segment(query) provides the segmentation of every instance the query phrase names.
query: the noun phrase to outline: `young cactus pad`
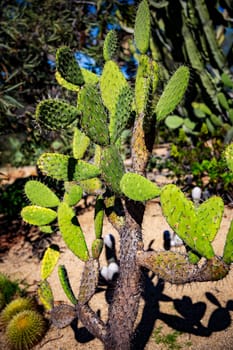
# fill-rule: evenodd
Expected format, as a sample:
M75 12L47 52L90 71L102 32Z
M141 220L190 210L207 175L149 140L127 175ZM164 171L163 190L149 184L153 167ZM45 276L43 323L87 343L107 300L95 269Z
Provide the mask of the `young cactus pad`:
M60 255L59 249L58 246L53 245L49 247L48 247L45 252L42 260L41 267L41 276L42 280L47 279L50 275L54 269L59 259Z
M33 205L31 206L27 206L22 209L21 214L22 217L24 221L32 225L42 226L45 225L49 224L55 220L57 216L57 213L53 210L49 208L40 207L40 206Z
M90 139L82 132L77 128L75 126L74 130L73 141L72 147L73 153L74 158L78 159L82 159L90 143Z
M81 199L83 195L83 191L82 187L73 183L67 182L66 184L65 182L65 187L66 191L64 195L64 200L69 206L73 206L77 204Z
M84 180L98 176L100 173L99 169L94 165L87 162L70 157L66 155L55 153L45 153L40 156L37 163L39 168L43 174L51 177L58 180L69 181L79 181Z
M117 31L111 30L107 35L104 42L103 52L103 56L105 60L106 61L111 60L114 56L116 53L118 46L118 40L116 32Z
M88 261L89 255L86 243L83 232L80 226L73 210L67 203L64 202L59 205L58 210L58 222L61 233L64 241L69 249L79 258L84 261Z
M37 106L35 116L37 121L42 123L47 128L53 130L59 130L63 129L68 126L76 120L79 116L79 112L77 108L61 100L55 99L47 99L40 102Z
M136 18L134 30L134 36L135 42L137 49L142 53L140 54L145 54L147 51L149 47L150 33L150 11L148 3L146 0L143 0L139 5L136 16Z
M105 63L103 71L100 80L100 84L101 96L103 100L103 102L105 106L109 110L110 114L115 114L116 108L116 104L118 100L118 97L123 87L128 86L128 84L124 76L115 62L110 60Z
M155 184L151 182L151 181L140 175L135 173L126 173L122 178L120 184L121 189L124 194L131 199L137 201L145 201L159 196L161 191L159 187Z
M57 71L60 73L61 77L70 83L80 86L84 84L84 79L80 68L70 48L66 47L62 47L57 50L56 57Z
M39 285L37 291L38 296L40 301L43 305L45 309L46 310L51 311L54 306L54 299L52 290L50 285L48 281L46 280L42 280Z
M190 73L188 68L184 66L180 66L176 71L168 82L156 106L155 112L156 112L157 117L157 121L159 121L163 119L173 111L180 102L183 97L188 85Z
M185 243L195 252L209 259L214 258L214 253L213 248L210 242L208 235L206 235L206 229L205 224L202 217L199 218L198 215L195 211L193 203L187 199L180 189L174 185L170 184L163 187L160 198L163 212L169 224L172 228ZM208 214L211 215L211 210Z
M26 195L31 202L32 204L36 205L50 208L58 206L59 202L60 202L59 199L53 191L49 189L46 185L38 181L34 180L28 180L26 184L24 189Z

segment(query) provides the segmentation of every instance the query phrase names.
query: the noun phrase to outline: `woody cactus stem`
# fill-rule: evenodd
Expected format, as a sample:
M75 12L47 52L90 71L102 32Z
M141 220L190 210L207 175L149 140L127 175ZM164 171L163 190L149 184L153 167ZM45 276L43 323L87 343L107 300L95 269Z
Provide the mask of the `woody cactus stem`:
M136 262L138 246L141 244L141 228L132 218L128 213L126 216L126 223L120 231L120 241L121 245L120 254L120 272L113 298L109 311L108 326L108 343L104 350L120 349L118 350L130 349L131 339L133 332L134 323L137 315L141 291L140 285L141 273L141 268Z

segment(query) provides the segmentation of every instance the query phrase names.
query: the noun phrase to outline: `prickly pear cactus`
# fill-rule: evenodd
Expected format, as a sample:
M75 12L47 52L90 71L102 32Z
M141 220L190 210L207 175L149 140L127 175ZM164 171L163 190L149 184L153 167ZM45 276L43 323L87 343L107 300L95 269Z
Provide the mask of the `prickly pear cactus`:
M43 183L36 181L29 181L25 187L25 192L31 204L23 209L21 214L25 221L40 228L48 234L58 231L67 247L83 263L83 271L80 275L79 295L75 295L68 277L68 269L63 265L56 266L60 255L59 250L52 246L47 249L42 260L41 277L38 293L40 300L50 313L53 324L60 328L67 327L76 317L96 337L104 343L105 349L130 349L136 321L141 293L141 267L145 267L161 278L172 283L181 284L197 281L213 281L223 278L228 274L232 260L232 224L229 230L222 258L216 256L212 244L219 228L224 208L222 200L215 196L196 207L176 185L167 185L162 188L145 177L149 157L153 149L157 124L173 112L182 99L187 88L189 80L189 69L184 66L179 67L167 84L162 94L158 93L159 66L148 54L150 46L150 10L148 0L143 0L138 7L134 31L134 40L137 51L138 65L135 83L129 83L124 76L114 58L117 50L117 41L116 32L110 31L106 37L103 50L104 64L102 73L100 77L79 67L71 50L65 46L59 49L56 56L56 78L60 85L77 93L77 106L64 101L48 99L39 103L36 112L36 120L50 130L58 130L71 126L74 132L71 154L45 153L40 156L37 164L42 174L64 183L63 194L58 196ZM186 254L169 251L143 251L142 226L145 202L159 196L163 212L170 226L185 243L187 250ZM108 266L105 281L115 288L106 322L102 321L98 314L92 310L89 302L98 288L101 256L104 242L110 246L111 256L106 248ZM95 202L93 237L89 247L86 240L86 232L79 224L76 207L85 194L93 194ZM52 290L48 281L50 274L57 269L62 288L68 300L73 306L64 304L55 306ZM121 137L125 128L132 128L131 150L132 165L130 171L126 167L120 153ZM113 244L102 237L105 217L119 233L119 255L114 251ZM91 150L93 158L88 162L84 156ZM227 149L225 155L231 154L231 149Z

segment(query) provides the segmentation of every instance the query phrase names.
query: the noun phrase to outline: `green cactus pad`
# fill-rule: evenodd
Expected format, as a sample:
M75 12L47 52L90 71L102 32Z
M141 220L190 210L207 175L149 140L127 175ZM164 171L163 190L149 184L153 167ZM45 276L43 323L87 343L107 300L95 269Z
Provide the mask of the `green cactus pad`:
M58 246L53 245L49 247L48 247L45 252L42 260L40 274L41 272L41 279L44 280L48 278L50 276L54 269L58 261L60 256L60 252Z
M26 310L19 313L13 317L6 330L5 336L9 347L18 350L30 350L34 345L40 341L45 332L46 324L43 316L36 311L32 310Z
M93 179L84 180L79 182L79 184L82 188L85 193L90 194L98 194L102 192L102 183L100 179L98 178L91 178Z
M226 160L228 167L233 174L233 143L232 143L230 144L226 147L226 148L224 152L224 156Z
M147 55L139 55L139 65L137 71L136 79L135 84L135 98L137 113L139 114L143 112L145 113L147 112L148 104L152 98L155 93L158 81L158 65L155 61L151 61Z
M33 180L28 180L26 184L24 189L26 195L31 202L32 204L50 208L58 206L59 202L60 202L59 199L53 191L51 190L44 184L39 181Z
M133 93L130 87L126 86L124 87L123 87L119 94L116 106L116 110L114 114L111 115L109 127L111 143L115 143L125 129L129 119L132 108L133 97Z
M58 274L61 285L67 297L70 301L70 302L75 305L79 302L78 301L75 296L71 287L69 279L67 272L67 271L64 265L59 265L58 270Z
M22 217L24 221L32 225L42 226L50 223L56 219L57 215L57 214L54 210L34 205L30 206L27 206L22 209L21 214Z
M156 106L155 112L156 112L157 117L157 121L163 120L163 119L173 111L180 102L183 97L188 85L190 73L188 68L184 66L180 66L176 71L168 82Z
M207 259L211 259L214 255L214 251L209 239L210 234L206 235L206 231L205 227L202 222L199 218L195 211L193 203L187 199L180 189L174 185L170 184L163 187L160 198L163 212L165 216L168 223L172 228L185 243L195 252L207 258ZM200 219L202 219L202 214L200 214ZM214 212L213 218L216 213Z
M98 259L102 251L103 247L103 239L98 238L94 240L92 244L91 251L92 249L92 255L93 259Z
M136 16L134 31L134 35L135 43L137 48L142 54L146 53L149 47L150 33L150 11L148 3L146 0L143 0L139 5Z
M57 70L60 74L63 79L72 84L80 86L84 84L84 79L80 68L70 48L66 47L62 47L57 50L56 55L56 60Z
M73 142L72 146L73 150L73 154L74 158L78 159L82 159L90 143L90 139L82 132L77 128L74 128Z
M232 220L229 228L225 244L224 248L223 257L223 261L227 264L231 264L233 261L233 220Z
M99 93L96 87L92 85L86 85L80 92L78 98L78 106L79 110L82 114L81 125L83 129L86 134L93 142L102 146L105 146L109 144L109 133L107 125L108 123L108 115L106 110L103 104Z
M116 106L118 99L118 97L121 92L123 87L128 86L128 84L124 76L115 62L110 60L105 63L103 71L100 80L100 86L101 94L103 101L104 105L106 106L110 113L114 115L116 111Z
M55 77L59 85L60 85L68 90L78 92L80 90L80 86L73 84L69 82L61 76L60 72L56 71L55 73Z
M51 130L59 130L63 129L67 127L77 119L79 118L79 113L76 107L71 105L64 101L56 99L45 99L38 104L36 108L35 117L37 121L42 123L47 128Z
M53 226L47 225L42 225L44 226L39 226L40 231L46 234L52 234L54 231L52 227Z
M103 52L103 56L105 60L106 61L111 60L114 56L116 53L118 46L118 41L117 34L115 30L111 30L107 35L104 42Z
M102 176L106 183L114 192L119 193L121 192L120 187L120 181L124 173L124 165L120 154L118 148L114 145L113 145L103 149L101 156L101 165L100 167L102 172Z
M68 248L80 259L84 261L88 261L89 255L86 243L83 232L81 228L73 210L67 203L64 202L59 205L58 210L58 222L61 233L64 241Z
M101 195L97 197L95 205L94 223L95 235L97 239L100 238L101 238L102 234L103 225L104 215L104 209L105 207L103 198Z
M94 259L89 259L85 264L84 269L82 275L79 292L78 301L79 299L79 304L83 305L87 303L95 293L98 281L99 271L99 267L98 260Z
M99 79L98 75L97 75L89 70L85 69L86 68L81 68L81 70L85 83L88 84L96 85L99 81Z
M99 169L94 165L86 162L82 160L76 160L75 158L60 154L56 153L43 153L39 158L37 164L39 168L43 174L51 177L58 180L69 181L79 181L95 177L99 175L100 173Z
M77 204L81 199L83 195L83 191L82 187L73 183L65 183L65 187L66 191L64 195L64 200L69 206L73 206Z
M161 189L155 184L151 182L151 181L140 175L135 173L126 173L122 178L120 184L121 189L124 194L131 199L137 201L145 201L159 196L161 191Z
M45 309L45 310L50 311L54 306L54 299L52 290L50 285L48 281L46 280L42 280L44 281L41 281L37 290L37 293L40 301L43 305Z
M219 229L221 222L224 209L224 203L221 197L213 196L204 202L199 206L195 208L197 219L198 217L198 224L196 227L196 231L202 230L204 231L206 236L211 243L214 239Z

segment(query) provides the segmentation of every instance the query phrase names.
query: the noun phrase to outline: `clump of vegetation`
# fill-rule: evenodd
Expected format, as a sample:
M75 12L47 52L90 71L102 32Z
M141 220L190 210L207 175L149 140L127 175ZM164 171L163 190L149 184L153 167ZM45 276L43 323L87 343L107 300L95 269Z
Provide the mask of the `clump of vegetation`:
M184 343L186 344L180 344L180 341L179 343L178 339L181 334L180 332L176 331L166 334L162 334L162 328L160 325L153 333L153 339L155 340L156 344L159 344L164 345L165 348L169 350L179 350L183 348L187 348L186 349L191 346L191 343L189 342Z
M11 281L6 275L0 272L0 310L2 310L5 306L7 304L11 301L16 294L20 292L19 284L15 281Z

